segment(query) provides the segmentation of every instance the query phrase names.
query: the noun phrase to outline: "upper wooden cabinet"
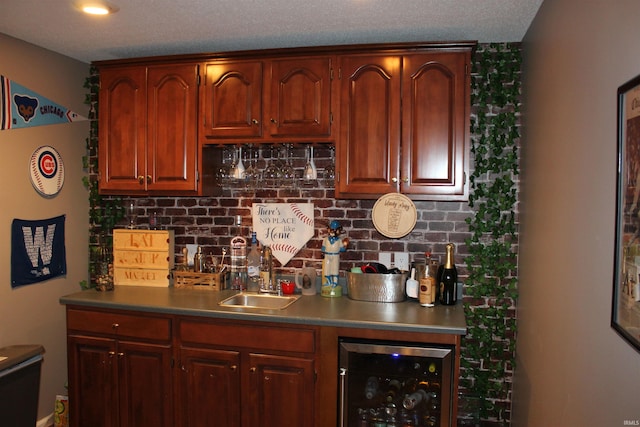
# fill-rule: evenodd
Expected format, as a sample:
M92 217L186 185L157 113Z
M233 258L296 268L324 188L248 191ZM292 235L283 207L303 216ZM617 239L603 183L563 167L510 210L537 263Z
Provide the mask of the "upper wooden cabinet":
M99 159L100 191L105 194L213 195L216 190L214 172L219 169L222 144L334 143L336 148L336 170L335 197L347 199L375 199L384 193L401 192L416 200L468 200L470 88L470 64L475 42L442 42L284 49L99 62L101 85L99 97Z
M202 88L200 120L201 140L203 144L238 143L238 141L269 142L282 141L293 138L297 141L325 139L331 136L331 85L332 57L321 56L317 57L288 58L268 60L216 60L205 65L205 76Z
M199 159L197 133L198 64L176 64L172 65L144 66L139 65L100 69L99 118L99 189L103 194L199 194Z
M464 200L468 198L468 186L465 180L468 173L468 150L470 78L469 74L471 47L448 51L393 55L383 53L372 55L346 55L339 58L340 82L340 110L341 122L340 137L337 143L337 160L336 198L374 199L387 192L402 192L417 200Z
M205 65L204 82L202 89L202 96L201 111L199 115L201 133L205 143L209 140L232 138L258 138L262 136L262 105L263 63L259 61L228 61L220 60Z

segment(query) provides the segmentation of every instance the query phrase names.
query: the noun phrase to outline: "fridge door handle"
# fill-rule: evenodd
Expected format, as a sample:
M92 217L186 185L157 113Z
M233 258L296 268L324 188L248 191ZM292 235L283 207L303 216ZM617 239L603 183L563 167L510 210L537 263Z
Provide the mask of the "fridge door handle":
M341 367L339 372L340 380L340 427L345 427L345 405L346 397L345 392L346 382L347 368Z

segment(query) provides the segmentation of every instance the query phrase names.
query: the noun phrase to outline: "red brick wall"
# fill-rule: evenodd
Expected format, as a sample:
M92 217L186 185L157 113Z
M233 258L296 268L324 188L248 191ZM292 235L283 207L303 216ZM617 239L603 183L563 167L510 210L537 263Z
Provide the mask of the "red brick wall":
M138 223L143 227L148 225L148 216L156 211L161 225L175 231L176 255L187 244L196 244L202 246L204 252L220 256L222 248L229 245L230 236L237 234L234 219L236 215L242 215L242 233L249 238L252 224L251 209L252 203L283 203L294 202L314 204L315 218L315 232L313 237L299 253L284 266L276 263L278 272L290 273L306 264L320 267L322 256L320 249L325 236L327 224L334 219L340 222L350 242L348 249L341 257L341 270L345 271L353 266L378 259L378 252L409 252L411 260L424 256L426 250L432 251L435 255L444 257L444 245L448 242L456 242L456 262L460 271L464 276L464 240L467 236L467 227L465 219L471 211L465 202L416 202L418 217L416 226L410 234L400 239L390 239L383 236L374 228L371 218L371 213L375 200L335 200L333 186L328 187L322 182L291 189L268 189L246 190L229 186L224 186L220 197L166 197L138 198ZM315 147L316 164L320 172L331 161L329 145ZM292 164L300 176L305 164L305 145L292 148ZM269 149L262 149L264 158L258 164L262 170L269 158Z

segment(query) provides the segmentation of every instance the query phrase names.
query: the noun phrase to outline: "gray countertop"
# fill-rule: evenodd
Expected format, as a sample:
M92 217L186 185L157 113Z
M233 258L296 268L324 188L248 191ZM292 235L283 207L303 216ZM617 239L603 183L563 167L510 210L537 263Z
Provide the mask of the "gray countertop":
M238 292L229 290L215 291L208 289L195 289L164 287L118 286L112 292L101 292L91 289L60 297L61 304L93 307L173 314L190 315L204 317L262 321L342 327L390 330L409 332L436 333L462 335L466 334L466 326L463 306L460 302L454 306L437 305L431 308L421 307L414 299L396 303L386 303L355 301L346 296L335 298L327 298L319 295L311 296L302 296L294 303L283 310L225 307L219 305L220 301Z

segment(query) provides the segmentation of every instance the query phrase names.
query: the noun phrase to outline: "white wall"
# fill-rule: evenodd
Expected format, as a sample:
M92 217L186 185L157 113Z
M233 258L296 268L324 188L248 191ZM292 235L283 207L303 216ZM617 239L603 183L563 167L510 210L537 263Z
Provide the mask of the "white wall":
M523 153L519 321L513 414L514 426L623 426L625 421L640 421L640 354L623 340L610 326L612 290L616 177L616 88L640 73L640 3L636 0L545 0L524 41L525 61L524 71L526 108Z
M87 278L88 212L88 195L82 184L82 157L85 152L85 141L89 132L89 121L0 131L0 347L17 344L40 344L45 346L38 419L52 413L55 395L65 392L66 372L66 344L64 308L58 301L60 296L80 290L79 282ZM84 80L89 72L89 65L0 34L0 74L63 106L70 108L83 116L87 116L87 108L84 104ZM66 230L67 276L23 287L12 289L10 261L11 223L13 219L43 219L66 214ZM65 183L59 194L50 200L42 197L32 188L28 166L31 154L42 145L52 146L61 154L65 168Z

